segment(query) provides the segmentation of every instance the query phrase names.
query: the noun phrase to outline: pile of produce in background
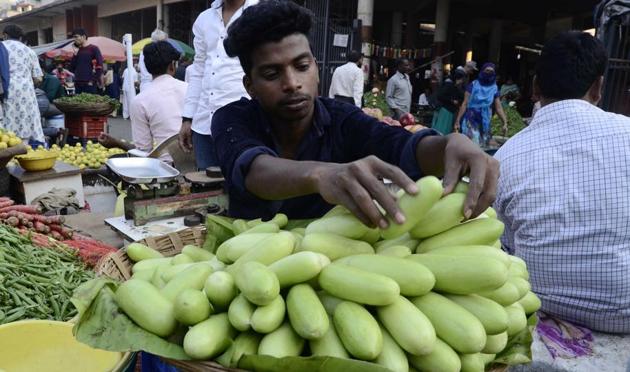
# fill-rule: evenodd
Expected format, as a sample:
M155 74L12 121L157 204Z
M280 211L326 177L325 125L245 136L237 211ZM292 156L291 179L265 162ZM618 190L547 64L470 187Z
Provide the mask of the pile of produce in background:
M121 105L120 101L117 100L105 95L101 95L86 93L82 93L77 95L63 97L55 99L54 103L59 106L63 106L64 104L79 105L103 104L107 104L113 106L116 111Z
M507 117L508 121L508 130L506 135L503 130L503 124L498 115L494 115L491 120L491 131L492 135L497 136L502 136L511 137L527 126L523 118L516 109L515 107L503 106L503 109Z
M70 302L73 291L81 284L94 277L94 273L87 268L79 259L76 251L60 245L44 248L36 246L30 238L19 233L11 227L0 225L0 324L26 319L41 319L67 321L73 318L77 313L76 309Z
M407 371L412 367L421 371L483 371L491 363L516 364L530 361L531 325L527 317L539 308L541 302L530 289L525 262L502 251L498 240L505 228L491 208L474 220L462 222L466 185L461 183L453 194L443 197L442 183L436 177L424 177L417 182L419 193L415 196L401 194L397 202L407 218L403 225L393 224L383 230L367 227L342 207L336 207L320 219L301 225L279 214L270 221L227 220L210 215L208 219L208 238L204 247L186 246L174 257L163 257L161 253L141 244L132 244L127 249L127 256L135 262L131 280L121 283L102 278L87 283L76 291L74 302L80 305L80 321L75 329L77 339L91 346L114 351L141 350L172 359L215 361L224 366L248 369L283 370L302 368L346 371L348 367L363 371Z

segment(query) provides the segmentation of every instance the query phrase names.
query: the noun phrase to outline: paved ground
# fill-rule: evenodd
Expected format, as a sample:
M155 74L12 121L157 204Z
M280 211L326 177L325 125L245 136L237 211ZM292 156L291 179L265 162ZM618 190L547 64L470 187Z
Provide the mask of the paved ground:
M130 121L124 119L120 116L115 118L111 117L108 118L108 133L112 136L120 139L124 139L130 142L132 137L131 132Z

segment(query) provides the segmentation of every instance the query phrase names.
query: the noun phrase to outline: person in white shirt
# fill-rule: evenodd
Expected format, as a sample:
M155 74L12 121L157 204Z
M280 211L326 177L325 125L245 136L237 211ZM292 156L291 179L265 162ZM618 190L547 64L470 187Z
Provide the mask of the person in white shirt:
M364 75L361 68L362 62L362 55L356 51L351 51L348 55L348 62L336 69L333 74L329 91L329 98L333 98L340 101L356 105L357 107L361 107L362 98L364 86Z
M419 96L418 104L419 106L424 108L429 106L429 102L428 99L431 95L431 88L429 87L427 87L423 93Z
M151 43L144 47L143 52L147 69L152 75L152 84L133 99L130 110L132 137L136 148L145 152L150 152L153 148L174 135L178 134L181 124L181 116L188 84L172 77L176 70L176 63L180 57L179 53L168 41L160 41L156 43ZM163 154L160 158L166 161L173 162L169 154Z
M147 69L145 65L144 57L144 53L142 51L139 56L138 64L140 71L140 77L139 75L140 83L140 92L148 88L153 79L152 75ZM156 42L161 41L168 39L168 34L161 30L157 29L152 32L151 37L152 42Z
M193 26L195 56L193 62L187 69L188 80L189 84L183 110L179 141L180 147L187 152L194 150L195 159L199 170L218 165L211 135L211 127L212 117L217 110L227 104L244 97L249 97L243 85L243 70L237 58L231 58L227 56L223 42L227 35L227 29L242 13L243 9L258 3L258 0L215 0L210 7L199 15Z

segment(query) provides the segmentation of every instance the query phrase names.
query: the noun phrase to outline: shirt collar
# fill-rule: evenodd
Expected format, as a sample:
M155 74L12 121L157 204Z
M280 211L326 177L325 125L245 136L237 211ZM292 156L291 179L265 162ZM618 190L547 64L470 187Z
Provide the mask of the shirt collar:
M218 9L222 7L224 2L223 0L217 0L213 1L210 7L214 9ZM251 0L246 0L243 5L242 8L246 8L253 4Z
M169 80L174 79L172 76L167 73L160 75L154 79L153 78L153 82L158 82L165 81Z
M566 100L562 100L546 105L538 110L534 118L529 126L533 128L546 125L548 123L555 123L557 118L557 113L568 112L585 111L599 109L588 101L581 99L568 99Z

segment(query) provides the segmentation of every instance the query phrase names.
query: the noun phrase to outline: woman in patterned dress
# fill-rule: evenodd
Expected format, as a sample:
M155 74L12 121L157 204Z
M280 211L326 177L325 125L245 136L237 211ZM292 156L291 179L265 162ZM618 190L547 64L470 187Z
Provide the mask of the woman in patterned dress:
M14 25L7 25L3 31L3 44L7 49L9 57L9 71L10 79L8 97L3 103L4 119L2 124L3 128L14 133L25 141L31 140L43 143L44 138L34 85L42 80L43 74L39 65L37 56L33 50L20 41L23 34L21 29Z
M507 118L503 110L499 97L499 92L496 82L496 76L495 65L491 63L487 63L483 65L478 79L469 84L466 90L464 100L461 106L455 122L455 130L462 133L479 145L483 147L487 147L492 134L490 128L490 123L492 115L492 104L503 123L504 132L507 128Z

